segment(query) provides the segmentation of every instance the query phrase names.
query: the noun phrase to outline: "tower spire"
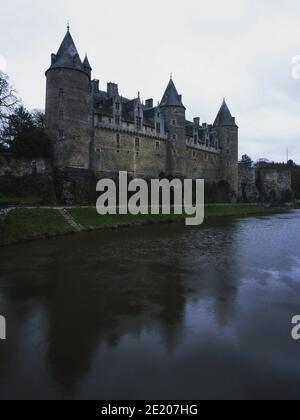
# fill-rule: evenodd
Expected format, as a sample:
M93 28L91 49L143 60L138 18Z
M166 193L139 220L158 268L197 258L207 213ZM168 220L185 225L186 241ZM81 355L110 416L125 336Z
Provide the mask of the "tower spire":
M70 24L68 20L67 25L67 32L70 32Z

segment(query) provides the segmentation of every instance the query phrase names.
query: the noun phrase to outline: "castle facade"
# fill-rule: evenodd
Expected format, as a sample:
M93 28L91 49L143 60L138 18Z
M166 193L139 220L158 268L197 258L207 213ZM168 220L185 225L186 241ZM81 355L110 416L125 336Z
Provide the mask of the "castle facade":
M204 178L207 182L214 183L226 180L234 193L238 193L238 127L224 100L213 125L200 124L200 117L190 121L186 120L186 109L172 79L170 80L160 103L155 107L152 98L142 103L140 96L131 100L121 96L117 84L108 82L106 91L100 90L98 80L92 80L92 69L87 57L81 61L69 29L57 53L51 55L51 65L46 74L47 83L46 90L46 128L53 145L54 166L58 170L78 170L92 171L98 178L107 177L116 177L119 171L127 171L131 176L148 179L165 176L172 177Z

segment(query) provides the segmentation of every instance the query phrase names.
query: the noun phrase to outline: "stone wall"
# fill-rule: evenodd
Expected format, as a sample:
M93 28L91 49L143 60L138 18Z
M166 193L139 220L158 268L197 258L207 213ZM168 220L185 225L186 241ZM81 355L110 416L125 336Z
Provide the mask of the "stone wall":
M6 154L0 154L0 193L11 196L20 197L41 197L43 204L54 204L56 201L56 196L54 188L52 167L48 160L40 159L32 160L18 159Z
M291 174L290 170L275 168L259 168L249 167L239 164L239 201L244 202L255 202L259 201L273 204L278 203L290 202L293 201L293 196Z
M119 171L126 171L132 176L148 179L151 178L158 178L163 174L166 176L171 175L166 171L168 158L167 147L167 143L169 140L151 136L143 136L131 133L122 133L112 130L96 129L94 141L94 170L98 178L105 177L116 177ZM202 178L211 183L220 181L220 152L205 151L190 147L185 147L186 177L194 179L198 178Z
M240 164L239 167L239 200L243 202L257 202L259 199L259 192L256 186L256 171L254 167L250 167Z
M289 202L293 200L292 183L290 170L274 169L259 169L256 173L256 183L260 192L260 196L262 201L271 202Z
M46 175L52 175L52 169L51 165L49 161L44 159L34 159L30 160L22 159L17 159L7 154L0 154L0 177L7 175L11 175L18 178L35 174Z

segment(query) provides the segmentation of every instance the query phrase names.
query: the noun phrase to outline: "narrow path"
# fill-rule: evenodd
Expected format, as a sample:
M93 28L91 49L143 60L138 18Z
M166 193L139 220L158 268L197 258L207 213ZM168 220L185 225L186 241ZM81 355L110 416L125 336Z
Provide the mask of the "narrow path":
M68 223L71 226L78 232L84 231L84 227L76 221L68 211L64 208L60 209L58 209L59 212L64 218Z

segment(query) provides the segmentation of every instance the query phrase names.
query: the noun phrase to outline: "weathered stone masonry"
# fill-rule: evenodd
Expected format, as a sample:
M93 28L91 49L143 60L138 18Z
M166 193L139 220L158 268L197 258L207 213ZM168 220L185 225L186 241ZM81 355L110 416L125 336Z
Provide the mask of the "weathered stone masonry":
M161 176L176 177L203 178L210 183L217 183L221 181L227 181L236 197L238 193L238 128L224 100L216 119L213 125L201 124L199 117L191 121L186 120L186 109L172 79L170 80L162 99L158 105L154 106L152 98L142 103L140 96L131 100L121 96L117 84L108 82L106 92L99 89L99 81L90 79L92 70L87 57L82 62L72 38L69 29L57 53L51 55L51 65L46 74L47 83L46 92L46 126L53 145L54 165L57 172L73 174L78 170L81 175L85 170L93 174L96 179L100 177L115 177L119 171L128 171L131 176L142 177L147 179ZM78 173L74 182L78 183Z

